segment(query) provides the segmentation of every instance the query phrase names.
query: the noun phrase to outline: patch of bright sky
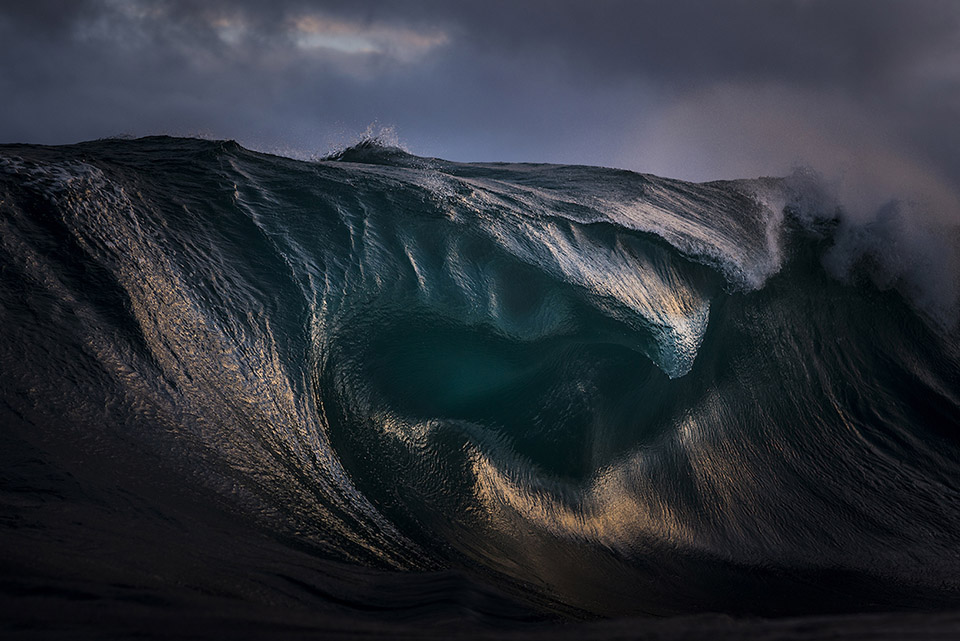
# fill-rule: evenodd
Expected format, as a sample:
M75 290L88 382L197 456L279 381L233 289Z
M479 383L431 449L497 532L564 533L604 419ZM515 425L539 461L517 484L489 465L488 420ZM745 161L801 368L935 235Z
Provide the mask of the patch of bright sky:
M296 46L303 50L328 49L347 54L386 54L404 61L413 61L431 50L448 42L448 37L443 32L421 32L401 26L367 25L338 20L314 14L301 16L291 22L291 34Z

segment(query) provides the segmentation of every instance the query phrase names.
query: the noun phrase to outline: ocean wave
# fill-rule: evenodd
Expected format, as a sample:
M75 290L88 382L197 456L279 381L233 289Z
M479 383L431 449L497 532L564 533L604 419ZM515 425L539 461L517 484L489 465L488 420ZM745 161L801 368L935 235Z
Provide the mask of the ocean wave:
M13 436L82 478L86 505L95 487L127 487L96 498L115 513L134 503L133 526L149 531L174 518L155 488L187 486L201 504L226 510L290 550L371 572L456 570L532 609L579 616L654 613L798 614L944 606L958 596L960 333L957 326L957 235L919 226L908 204L892 203L868 223L853 223L814 175L694 184L617 170L572 166L450 163L367 142L312 163L258 154L228 142L152 138L61 147L0 147L0 298L3 413ZM197 552L217 577L233 572L221 549L200 540ZM92 546L104 535L93 529L74 533ZM47 524L53 538L69 527L58 521ZM264 587L260 597L269 602L279 588Z

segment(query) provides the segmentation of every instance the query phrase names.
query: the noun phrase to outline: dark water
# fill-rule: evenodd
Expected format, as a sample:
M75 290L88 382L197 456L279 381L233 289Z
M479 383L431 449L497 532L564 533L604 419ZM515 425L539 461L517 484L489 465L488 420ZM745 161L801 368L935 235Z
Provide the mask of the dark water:
M661 637L810 638L840 634L947 636L957 631L960 590L960 336L956 228L917 220L906 204L893 202L868 221L857 222L812 176L694 184L623 171L574 166L462 164L419 158L369 142L312 164L254 153L229 142L151 138L60 147L0 145L0 597L6 629L28 636L125 637L428 635L618 637L647 633Z

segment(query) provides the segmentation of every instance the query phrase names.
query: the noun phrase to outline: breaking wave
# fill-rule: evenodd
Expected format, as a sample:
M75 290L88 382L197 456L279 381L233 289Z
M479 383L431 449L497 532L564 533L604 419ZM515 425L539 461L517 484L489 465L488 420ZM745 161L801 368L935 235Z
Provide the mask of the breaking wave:
M417 616L443 618L454 606L437 598L437 573L454 571L473 605L494 618L553 615L800 614L955 607L960 585L960 347L956 229L910 229L909 204L891 202L871 223L854 225L812 176L694 184L612 169L574 166L450 163L367 142L312 163L254 153L230 142L152 138L55 148L10 145L0 148L0 415L7 426L7 473L5 547L45 540L43 577L82 574L77 558L51 552L66 533L78 549L108 549L114 564L97 561L93 593L122 582L176 595L192 590L272 603L295 599L323 608L400 610L428 602ZM312 564L334 584L321 594L291 568ZM223 545L231 541L273 541L239 561ZM400 582L392 592L360 590L350 572L362 572L366 582ZM154 569L134 549L163 549L165 573ZM181 545L181 523L201 531ZM28 566L27 551L7 564Z

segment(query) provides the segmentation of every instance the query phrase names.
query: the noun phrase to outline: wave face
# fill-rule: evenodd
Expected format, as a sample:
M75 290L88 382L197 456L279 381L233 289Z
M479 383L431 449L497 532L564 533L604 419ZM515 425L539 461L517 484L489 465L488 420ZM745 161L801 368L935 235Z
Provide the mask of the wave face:
M574 166L463 164L419 158L369 142L311 164L255 153L228 142L152 138L57 147L0 147L0 414L6 430L6 538L10 568L25 567L31 549L48 554L36 577L86 576L85 590L108 592L123 583L233 594L268 604L290 597L293 576L278 588L279 557L394 584L394 591L358 591L352 578L300 601L368 609L385 598L402 610L423 593L436 617L455 606L436 596L436 576L451 576L488 609L574 616L700 613L775 615L955 607L960 589L960 337L949 299L915 285L914 270L891 271L874 226L853 230L807 179L779 179L693 184L616 170ZM70 541L69 550L110 550L122 560L82 563L52 541ZM227 541L272 541L239 558L222 548ZM160 572L133 549L164 549Z

